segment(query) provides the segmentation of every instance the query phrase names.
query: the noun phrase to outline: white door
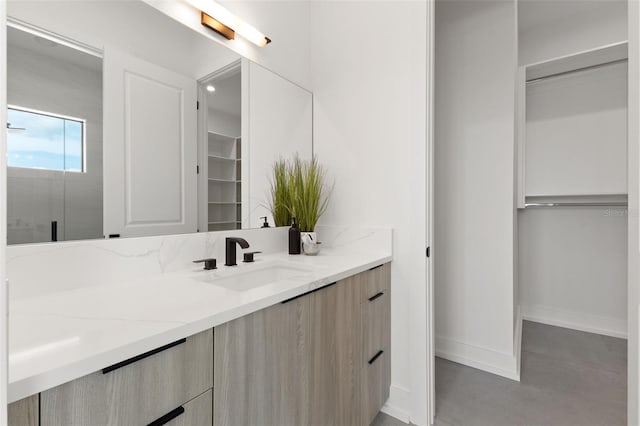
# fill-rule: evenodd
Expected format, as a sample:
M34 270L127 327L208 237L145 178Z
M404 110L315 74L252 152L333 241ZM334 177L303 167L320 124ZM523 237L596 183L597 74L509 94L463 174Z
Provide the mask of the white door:
M197 85L195 80L110 48L106 48L104 54L104 144L103 148L104 180L104 235L141 236L197 232L197 226L197 103Z

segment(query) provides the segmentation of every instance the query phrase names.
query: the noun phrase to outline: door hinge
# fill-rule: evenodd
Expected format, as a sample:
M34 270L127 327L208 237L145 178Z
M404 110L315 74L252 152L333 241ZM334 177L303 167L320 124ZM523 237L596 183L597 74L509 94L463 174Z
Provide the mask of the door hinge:
M430 247L429 245L426 249L426 257L429 258L430 256Z
M197 172L198 175L199 173L199 165L196 166Z
M197 101L196 109L199 110L199 101Z

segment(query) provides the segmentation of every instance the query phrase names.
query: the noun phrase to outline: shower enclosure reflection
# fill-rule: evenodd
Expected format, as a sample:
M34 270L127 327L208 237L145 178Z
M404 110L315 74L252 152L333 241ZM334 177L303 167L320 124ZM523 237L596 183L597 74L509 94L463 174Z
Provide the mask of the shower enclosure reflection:
M7 169L8 244L101 238L103 234L102 211L102 58L39 37L14 28L8 28L7 35L8 65L7 86L8 118Z

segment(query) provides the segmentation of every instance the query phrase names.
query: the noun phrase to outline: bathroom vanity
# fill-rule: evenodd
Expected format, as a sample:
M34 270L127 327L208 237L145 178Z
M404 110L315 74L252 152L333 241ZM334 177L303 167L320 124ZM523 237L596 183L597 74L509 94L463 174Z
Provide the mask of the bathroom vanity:
M390 252L367 248L367 238L361 245L327 248L318 257L292 256L270 250L254 262L207 272L198 265L125 284L128 292L116 284L103 284L32 297L25 294L14 301L13 334L30 335L31 343L11 349L9 425L260 425L369 425L390 394ZM274 247L285 241L286 227L269 231L251 230L234 232L260 244L259 237L275 241ZM96 327L72 342L57 333L64 321L74 321L78 330ZM115 241L97 241L90 243L68 243L58 251L91 250L87 245L114 245ZM205 238L203 234L164 237L163 247L187 244L179 239ZM119 326L102 324L104 318L131 318L125 331ZM50 332L29 333L32 320L40 321L50 315L50 323L39 324ZM220 248L218 233L208 234L209 243ZM41 336L57 336L58 348ZM63 297L69 305L53 312ZM118 242L133 245L135 238ZM16 251L14 261L23 259Z

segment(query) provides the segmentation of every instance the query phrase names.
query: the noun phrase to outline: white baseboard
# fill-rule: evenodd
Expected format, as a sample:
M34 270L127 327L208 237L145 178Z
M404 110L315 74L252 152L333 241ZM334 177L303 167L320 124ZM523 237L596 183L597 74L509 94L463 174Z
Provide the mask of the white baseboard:
M475 368L513 380L520 381L520 376L518 366L518 361L515 355L496 351L491 349L469 344L440 336L436 336L435 339L436 356Z
M410 396L408 390L392 384L390 388L390 394L389 398L381 410L382 412L403 422L409 424L410 420L409 407Z
M522 305L522 312L523 319L535 322L577 330L609 336L621 338L627 338L627 321L615 318L581 313L563 310L551 307L536 305Z

